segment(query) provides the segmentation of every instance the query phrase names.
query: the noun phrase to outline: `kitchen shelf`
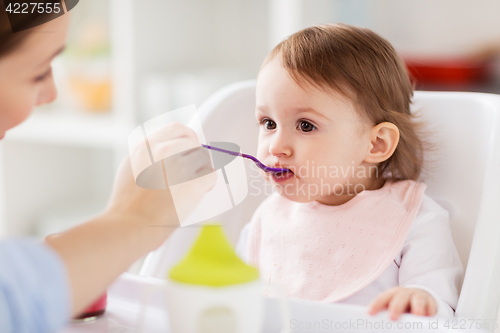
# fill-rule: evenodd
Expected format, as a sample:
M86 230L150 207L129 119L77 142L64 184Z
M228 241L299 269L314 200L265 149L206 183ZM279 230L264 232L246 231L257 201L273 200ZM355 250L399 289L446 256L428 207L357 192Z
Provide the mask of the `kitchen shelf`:
M82 147L105 148L116 148L122 146L126 147L128 135L133 129L133 127L118 120L111 114L86 114L82 112L54 111L47 111L36 111L23 123L17 127L8 131L4 141L9 142L35 142L39 144L49 144Z

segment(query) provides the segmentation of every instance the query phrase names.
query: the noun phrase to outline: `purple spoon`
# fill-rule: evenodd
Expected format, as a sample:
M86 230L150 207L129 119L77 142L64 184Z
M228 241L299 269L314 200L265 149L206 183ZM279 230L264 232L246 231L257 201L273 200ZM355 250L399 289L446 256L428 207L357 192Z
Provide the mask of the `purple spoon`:
M203 147L209 149L229 154L235 156L239 156L250 159L251 160L261 169L266 172L271 173L276 175L282 173L291 171L290 169L282 168L275 168L269 167L260 162L258 159L250 155L232 151L207 145L202 144Z

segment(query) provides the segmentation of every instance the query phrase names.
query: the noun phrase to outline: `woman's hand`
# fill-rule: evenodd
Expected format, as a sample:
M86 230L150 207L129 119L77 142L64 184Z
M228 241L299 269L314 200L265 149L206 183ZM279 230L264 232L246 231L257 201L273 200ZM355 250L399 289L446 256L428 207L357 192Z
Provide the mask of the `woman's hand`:
M432 316L436 314L437 310L437 304L433 297L427 292L421 289L415 288L393 287L380 294L372 301L368 307L369 314L376 314L378 311L388 309L392 320L397 320L401 314L407 312L415 315Z
M200 146L198 138L192 130L178 123L166 125L161 131L152 134L148 139L155 162L167 157L169 161L169 175L178 176L184 179L197 179L195 188L189 185L176 194L182 205L175 205L164 177L163 167L159 178L163 185L159 187L158 176L155 181L158 187L142 188L136 184L130 157L124 160L117 173L112 194L105 211L86 223L77 226L55 237L47 238L46 243L60 254L65 263L69 278L73 304L71 314L76 315L104 292L109 285L136 260L161 245L179 224L176 209L186 210L193 209L206 192L214 186L216 174L212 172L211 160L202 154L207 152L202 149L192 149ZM145 157L142 171L151 164L148 148L143 145L133 151L132 163L137 156Z
M204 195L215 185L216 175L213 170L209 154L200 144L198 137L193 130L179 123L170 123L160 130L148 135L148 142L155 165L147 170L144 169L151 164L150 154L145 145L139 145L135 148L130 156L123 161L117 173L113 190L105 214L133 218L148 227L157 230L158 242L152 242L153 249L160 245L179 224L178 217L186 215L194 209ZM168 185L170 185L192 179L199 179L193 184L187 182L180 192L176 190L175 205ZM136 176L142 170L141 175Z

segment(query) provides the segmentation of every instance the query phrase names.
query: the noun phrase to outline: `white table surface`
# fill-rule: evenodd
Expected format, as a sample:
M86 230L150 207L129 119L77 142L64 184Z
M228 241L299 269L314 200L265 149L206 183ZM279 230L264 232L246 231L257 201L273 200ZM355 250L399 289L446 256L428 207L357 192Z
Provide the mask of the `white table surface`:
M431 332L435 333L448 332L488 332L474 328L476 323L470 320L415 316L408 314L402 315L397 322L390 320L387 311L381 312L374 316L368 315L365 307L348 305L318 303L305 301L287 300L286 304L289 318L285 320L288 324L285 330L281 329L283 322L280 307L277 299L265 299L266 312L262 333L297 332L382 332L386 331L397 332ZM105 314L95 320L87 322L74 322L59 333L81 333L85 332L116 333L142 332L153 333L169 333L168 316L165 309L164 294L159 291L167 282L159 279L144 277L127 273L123 273L108 290L108 304ZM149 292L149 303L145 311L141 311L141 300L146 299ZM141 312L144 314L141 321Z

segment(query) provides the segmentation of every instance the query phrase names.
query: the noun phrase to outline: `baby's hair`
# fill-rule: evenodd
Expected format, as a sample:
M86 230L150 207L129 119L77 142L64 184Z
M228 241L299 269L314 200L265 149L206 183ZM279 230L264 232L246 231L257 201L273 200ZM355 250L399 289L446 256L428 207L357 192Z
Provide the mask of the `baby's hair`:
M290 36L275 47L267 57L262 66L281 54L281 61L294 80L300 85L305 81L320 89L326 90L333 89L345 95L358 105L362 116L367 117L374 125L384 122L391 122L399 128L400 140L394 153L390 158L379 165L379 176L387 180L417 180L422 170L424 143L418 134L422 124L417 122L410 112L410 105L414 90L403 62L389 42L370 30L343 24L327 24L304 29Z

